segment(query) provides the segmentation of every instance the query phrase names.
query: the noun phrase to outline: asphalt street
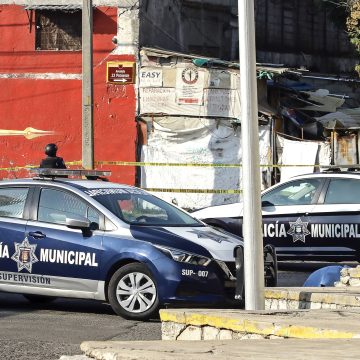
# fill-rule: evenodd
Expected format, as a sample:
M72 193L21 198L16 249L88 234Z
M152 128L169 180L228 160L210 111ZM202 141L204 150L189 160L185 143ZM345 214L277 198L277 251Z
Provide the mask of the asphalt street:
M127 321L114 314L109 306L100 302L68 299L58 299L49 304L33 305L20 295L0 293L0 360L44 360L59 359L61 355L73 355L81 353L79 346L82 341L91 339L96 340L159 340L161 336L160 321L145 322Z
M100 302L71 299L58 299L50 303L33 305L20 295L0 293L0 360L47 360L58 359L63 355L74 355L81 354L80 343L87 340L161 340L161 326L160 321L143 322L129 321L123 319L113 313L109 305ZM307 263L295 262L293 263L279 263L279 286L301 286L309 274L318 268L329 264L323 263Z

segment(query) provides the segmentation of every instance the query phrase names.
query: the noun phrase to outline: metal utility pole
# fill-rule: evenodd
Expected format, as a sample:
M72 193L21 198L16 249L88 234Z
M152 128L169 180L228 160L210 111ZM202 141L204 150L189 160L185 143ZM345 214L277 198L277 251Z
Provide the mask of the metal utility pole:
M240 80L242 151L243 216L244 259L245 273L245 306L246 310L262 310L265 308L264 297L264 266L261 207L261 194L259 150L258 115L256 65L255 29L254 0L238 0L239 32Z
M82 166L86 169L94 169L94 136L93 113L93 40L92 42L93 34L93 11L92 0L83 0L82 11Z

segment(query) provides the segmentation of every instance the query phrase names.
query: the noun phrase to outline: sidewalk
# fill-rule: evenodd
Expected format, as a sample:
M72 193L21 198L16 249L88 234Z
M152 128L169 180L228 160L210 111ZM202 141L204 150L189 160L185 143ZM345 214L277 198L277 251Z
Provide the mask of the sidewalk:
M261 311L194 309L173 309L169 310L161 310L162 340L226 340L294 338L299 339L360 339L360 310L297 310L289 311L269 310Z
M240 359L283 360L295 360L314 359L318 360L339 359L359 359L360 355L360 340L290 340L246 340L238 341L234 340L220 341L170 341L102 342L86 342L81 345L81 348L87 355L99 360L172 360L176 359L199 360L207 360L211 359L222 360Z
M162 326L162 341L143 341L131 342L115 341L85 342L81 344L81 349L86 355L99 360L142 359L156 360L181 359L256 359L305 359L360 359L360 294L356 288L266 288L265 296L268 307L285 309L257 311L210 309L165 309L160 311Z

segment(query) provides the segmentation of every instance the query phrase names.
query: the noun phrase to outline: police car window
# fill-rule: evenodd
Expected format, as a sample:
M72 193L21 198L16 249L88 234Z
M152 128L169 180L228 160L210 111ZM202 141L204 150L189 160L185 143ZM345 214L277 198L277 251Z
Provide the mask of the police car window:
M78 198L66 192L52 189L42 189L40 197L38 212L38 221L61 224L66 224L66 218L79 216L86 217L93 222L99 223L99 216L97 212L88 207L86 203L82 201Z
M159 222L168 222L168 214L165 209L154 204L142 198L136 197L131 197L130 199L118 200L119 207L122 213L124 220L128 222L132 222L136 221L140 223Z
M321 179L307 179L303 180L297 180L283 185L278 187L272 191L262 196L262 202L266 201L270 205L282 206L301 205L311 204L315 194L321 183Z
M22 218L26 200L28 192L28 188L2 188L0 191L0 216L5 217L18 218Z
M97 211L90 207L88 207L87 214L87 216L86 216L90 221L91 222L97 222L95 223L99 224L99 213Z
M324 203L327 204L360 204L360 180L352 179L331 179L325 198Z
M172 226L204 226L200 222L181 210L166 202L154 196L148 194L140 190L129 190L129 193L122 189L95 189L90 191L89 195L99 202L114 214L122 220L128 223L136 225L149 225Z

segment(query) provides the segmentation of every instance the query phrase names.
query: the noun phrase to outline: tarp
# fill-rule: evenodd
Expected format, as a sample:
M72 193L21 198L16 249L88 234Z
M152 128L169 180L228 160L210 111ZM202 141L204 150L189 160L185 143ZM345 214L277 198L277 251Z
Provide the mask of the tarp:
M294 176L314 172L315 166L318 163L322 165L330 165L331 155L330 143L311 141L302 141L290 140L278 135L277 136L278 162L280 166L281 176L281 182Z
M325 128L330 129L360 129L360 108L355 108L351 109L342 109L342 110L327 114L321 117L317 117L316 120L320 122Z
M238 70L228 67L223 68L199 67L189 61L192 56L181 54L142 49L141 54L141 68L139 72L139 110L141 115L149 115L192 116L228 118L238 121L241 117L240 90L240 75ZM258 79L259 112L268 116L273 116L276 112L267 102L267 88L265 79ZM155 60L154 56L162 57L166 56L171 57L171 61L163 63ZM214 63L208 62L209 66ZM171 56L176 56L173 60Z
M345 266L334 265L332 266L327 266L317 270L311 274L310 275L307 279L303 285L305 287L329 287L334 286L334 283L340 281L341 271Z
M162 115L160 114L187 116L216 117L238 119L240 115L239 74L232 72L223 73L217 70L197 69L194 67L186 67L185 63L177 66L172 68L164 66L160 68L156 67L143 67L141 70L139 96L140 94L140 112L142 115L149 114ZM152 81L150 78L151 74L159 74ZM190 82L185 76L193 76ZM162 84L158 80L161 76ZM186 73L190 71L190 75Z
M315 103L316 104L303 107L297 108L301 110L301 109L309 111L328 112L334 112L340 107L344 104L345 100L337 97L329 96L329 91L326 89L319 89L312 92L302 92L309 96L308 101Z
M168 163L213 164L240 164L242 159L240 144L241 134L239 128L235 131L228 121L217 121L213 119L191 119L183 117L165 117L154 120L152 130L148 135L147 145L142 145L141 161L146 162ZM240 189L241 168L235 167L167 166L143 166L141 172L141 184L142 188L171 189L182 191L166 192L158 191L153 193L169 202L176 200L179 206L189 209L197 209L213 205L227 204L240 201L241 196L230 191ZM270 152L270 130L268 126L260 128L260 155L262 163L267 163ZM213 190L230 190L229 192L213 194L200 191ZM186 193L187 189L199 189L199 193ZM266 173L266 169L260 169ZM265 180L267 176L262 176Z

